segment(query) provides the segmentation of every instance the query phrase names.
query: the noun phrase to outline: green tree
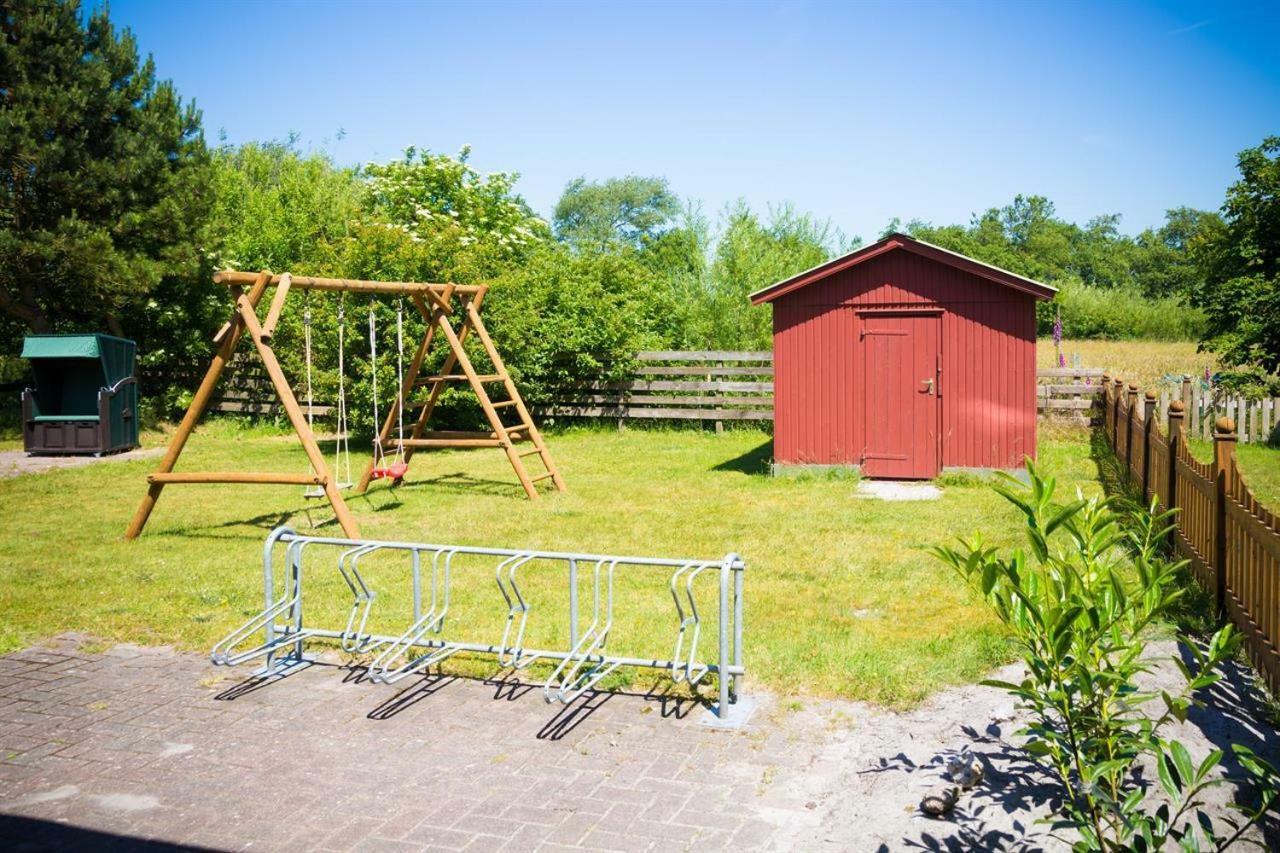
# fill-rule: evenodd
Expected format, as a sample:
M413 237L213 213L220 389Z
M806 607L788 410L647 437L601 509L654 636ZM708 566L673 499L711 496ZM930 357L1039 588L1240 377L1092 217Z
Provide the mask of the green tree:
M1199 286L1201 273L1196 258L1196 252L1207 236L1221 227L1222 219L1216 212L1204 211L1184 206L1167 211L1164 225L1157 229L1146 229L1135 240L1140 250L1134 262L1134 276L1149 297L1173 296L1188 297Z
M201 133L200 114L191 102L183 105L170 81L157 81L153 59L140 60L135 39L128 30L116 32L104 7L83 18L78 0L10 0L0 11L0 160L5 178L0 183L0 309L35 331L104 323L119 333L119 312L144 297L165 275L192 270L199 258L199 230L207 203L207 153Z
M323 275L356 221L360 219L365 189L354 169L340 168L325 154L303 154L293 140L219 147L213 154L210 253L217 268L306 272Z
M554 210L553 225L557 237L578 250L605 251L619 247L641 248L648 243L661 238L681 212L681 202L670 190L666 178L630 176L589 183L585 178L577 178L568 184Z
M691 334L702 347L721 349L767 349L771 347L771 313L751 305L748 299L749 294L824 262L840 252L856 247L860 240L847 241L829 222L798 213L787 205L771 210L767 221L763 222L744 203L740 202L726 210L726 226L717 243L702 297L702 308L698 313L699 326Z
M659 345L662 339L651 330L658 319L647 293L648 272L631 253L575 253L560 245L552 244L537 248L523 264L513 266L495 280L485 304L486 324L528 403L547 402L554 391L576 380L624 378L638 351Z
M1260 146L1243 151L1237 160L1241 178L1228 189L1221 224L1210 228L1196 251L1203 269L1203 282L1194 293L1195 301L1205 309L1210 319L1204 346L1219 353L1229 366L1255 366L1271 374L1280 373L1280 135L1265 138Z

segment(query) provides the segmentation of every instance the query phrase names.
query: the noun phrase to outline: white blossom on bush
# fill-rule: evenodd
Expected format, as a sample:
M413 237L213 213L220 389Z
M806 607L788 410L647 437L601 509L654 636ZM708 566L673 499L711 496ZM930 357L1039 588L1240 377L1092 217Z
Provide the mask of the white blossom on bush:
M471 147L463 146L456 158L410 147L402 158L385 164L367 163L363 169L374 215L386 226L407 233L414 241L437 237L453 228L459 243L464 246L486 242L505 249L517 249L534 243L550 235L547 223L535 215L513 189L519 174L507 172L480 173L467 164Z

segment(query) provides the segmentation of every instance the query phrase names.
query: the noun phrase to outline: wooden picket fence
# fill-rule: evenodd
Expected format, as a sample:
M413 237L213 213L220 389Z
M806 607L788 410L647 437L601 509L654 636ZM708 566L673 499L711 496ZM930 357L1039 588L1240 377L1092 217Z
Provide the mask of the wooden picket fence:
M1103 384L1104 434L1131 485L1149 502L1154 496L1162 507L1177 509L1175 542L1179 553L1189 561L1196 580L1213 593L1219 608L1241 629L1249 655L1274 692L1280 694L1280 519L1253 495L1237 464L1235 449L1239 437L1234 421L1227 415L1216 417L1213 434L1214 458L1211 463L1200 462L1190 452L1187 441L1193 424L1188 422L1189 409L1180 398L1167 401L1164 416L1159 415L1160 396L1151 390L1140 396L1137 387L1107 378ZM1167 430L1161 431L1161 421L1167 421Z
M1244 443L1267 443L1280 425L1280 398L1272 399L1248 400L1242 397L1226 395L1215 389L1206 388L1204 384L1188 376L1183 379L1180 387L1161 389L1157 397L1157 411L1161 420L1166 419L1172 399L1181 399L1186 409L1186 427L1188 434L1206 441L1213 439L1215 422L1218 416L1226 416L1234 421L1239 440Z

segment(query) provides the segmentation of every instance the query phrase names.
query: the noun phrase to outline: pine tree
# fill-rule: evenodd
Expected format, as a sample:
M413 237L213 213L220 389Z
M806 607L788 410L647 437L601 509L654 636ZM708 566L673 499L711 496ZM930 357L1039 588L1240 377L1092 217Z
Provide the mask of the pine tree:
M201 131L201 117L193 103L183 104L170 81L158 81L151 56L140 62L135 37L127 30L116 32L104 7L84 16L79 0L0 0L0 269L0 310L35 332L105 325L117 332L119 312L142 299L165 275L186 271L197 261L198 236L208 195L208 154Z

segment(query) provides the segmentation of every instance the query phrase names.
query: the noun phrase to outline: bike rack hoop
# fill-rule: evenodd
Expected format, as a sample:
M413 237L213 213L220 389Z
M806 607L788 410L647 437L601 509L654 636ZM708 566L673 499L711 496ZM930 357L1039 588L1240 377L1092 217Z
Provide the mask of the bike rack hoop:
M709 678L716 682L715 724L723 726L745 720L746 707L742 701L745 561L733 552L716 561L502 548L305 535L284 527L272 531L263 546L264 609L215 645L211 656L216 664L232 665L265 656L264 674L277 673L305 661L304 640L336 641L348 653L380 652L369 666L371 681L391 684L462 652L492 655L501 667L521 670L539 659L555 665L542 690L547 702L571 703L620 667L645 667L668 672L673 681L696 689ZM608 647L614 624L617 572L665 569L659 576L674 604L674 641L669 658L611 654ZM567 582L568 636L564 646L526 648L524 636L534 609L518 584L517 571L531 563L562 565ZM413 618L397 635L369 631L370 609L379 595L359 569L360 558L381 552L403 552L410 556ZM503 632L494 642L452 636L450 607L453 583L462 575L475 574L474 563L489 561L500 594L492 602L503 613ZM308 625L304 619L303 550L335 551L335 566L354 597L345 625L332 627ZM695 585L699 577L715 575L716 644L712 659L699 659L699 640L706 610L711 589ZM580 570L590 571L590 625L579 629L578 581ZM287 569L283 591L276 595L274 556L284 545ZM429 606L422 612L422 560L430 555ZM259 632L263 641L246 650L242 647Z

